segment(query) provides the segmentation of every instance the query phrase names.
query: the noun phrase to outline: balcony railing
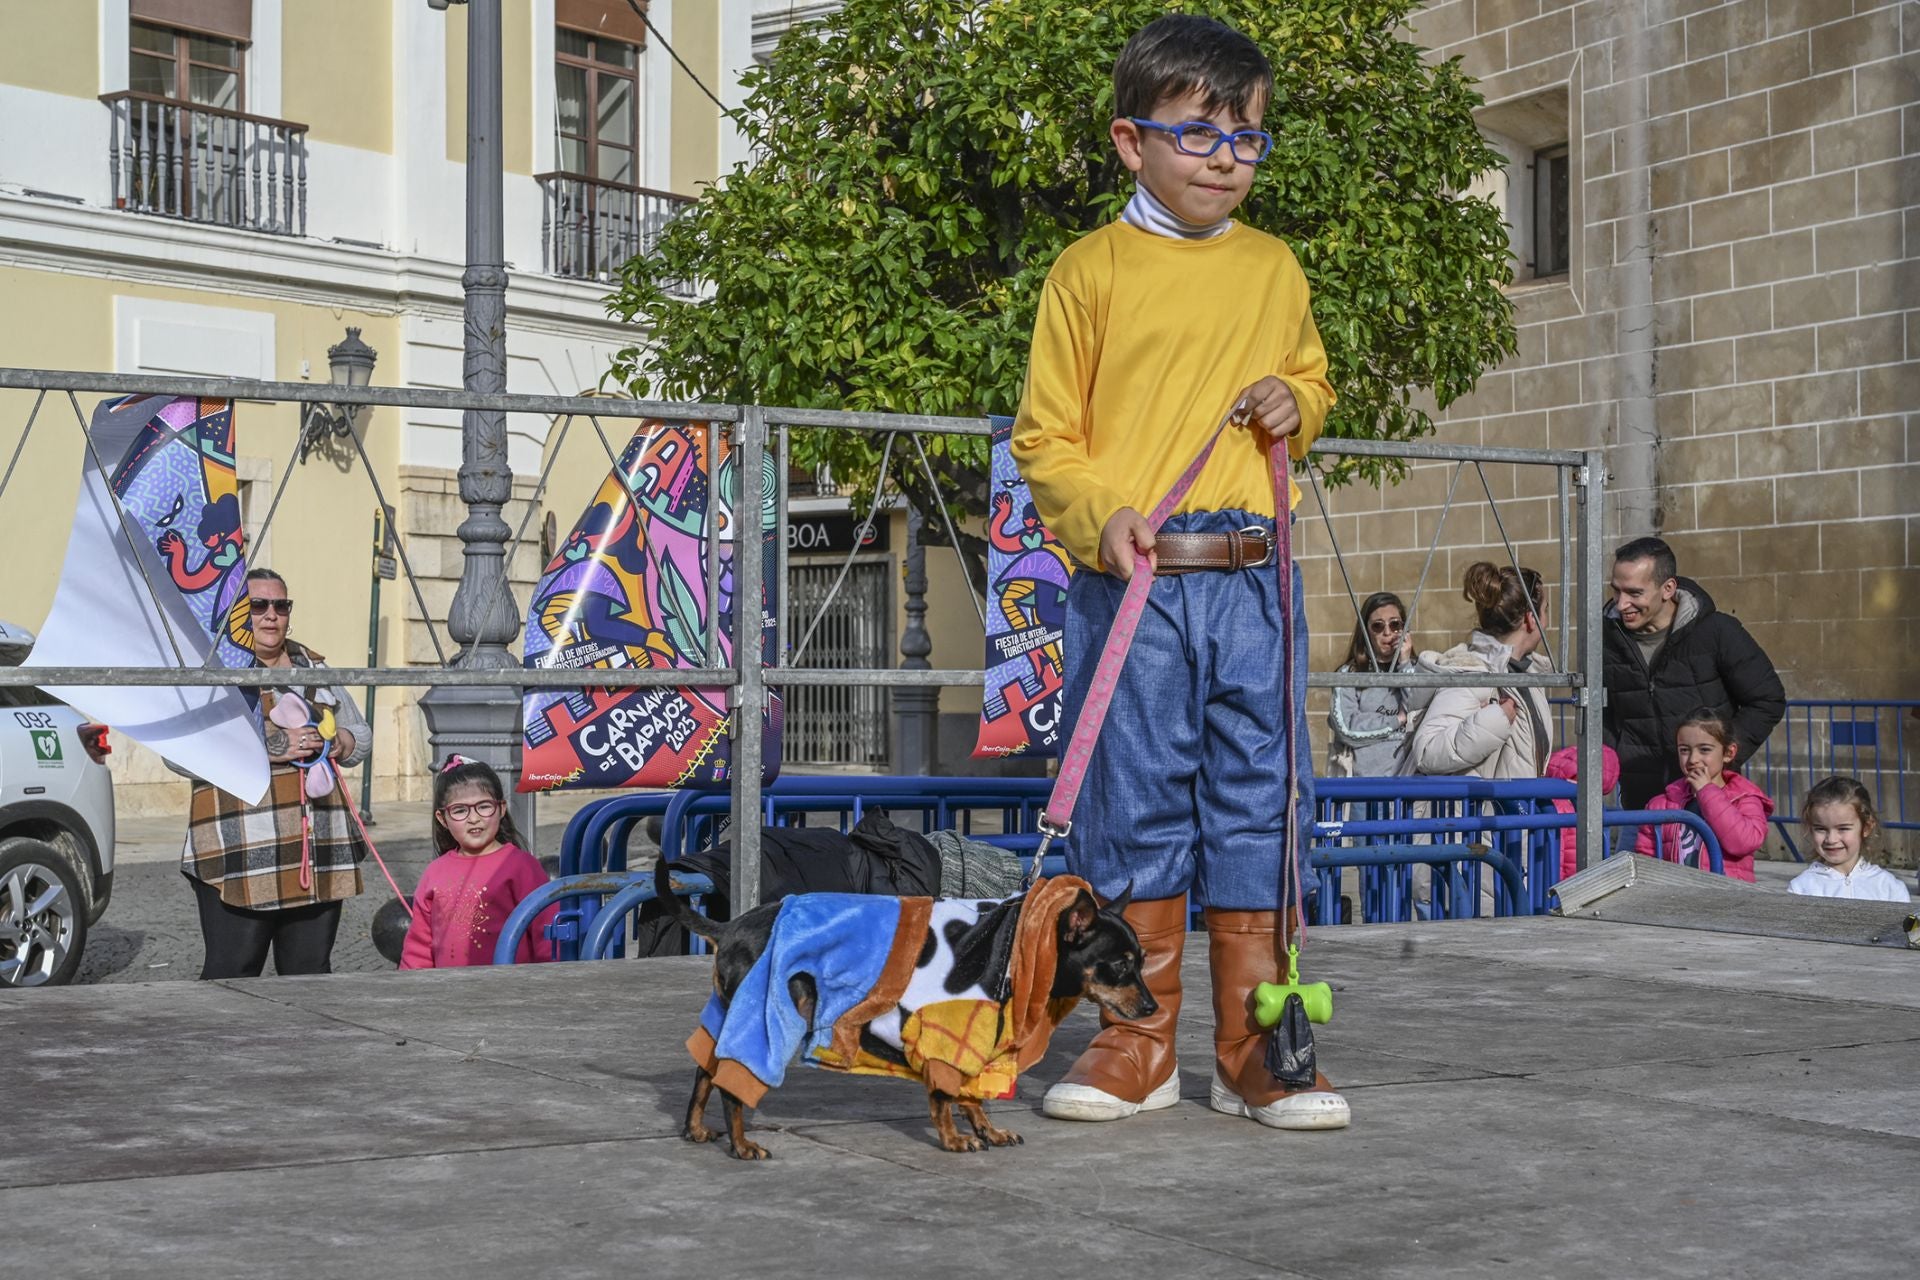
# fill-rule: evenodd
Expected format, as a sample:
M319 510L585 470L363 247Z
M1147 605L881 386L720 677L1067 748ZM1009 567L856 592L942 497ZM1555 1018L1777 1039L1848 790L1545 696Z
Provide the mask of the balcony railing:
M307 170L306 125L218 109L130 91L102 96L111 113L109 156L113 202L118 209L281 235L305 235Z
M635 256L651 252L668 223L693 201L684 197L625 184L556 172L536 176L543 193L542 241L543 271L564 278L610 281L621 266ZM685 282L674 282L668 287L675 293L691 292Z

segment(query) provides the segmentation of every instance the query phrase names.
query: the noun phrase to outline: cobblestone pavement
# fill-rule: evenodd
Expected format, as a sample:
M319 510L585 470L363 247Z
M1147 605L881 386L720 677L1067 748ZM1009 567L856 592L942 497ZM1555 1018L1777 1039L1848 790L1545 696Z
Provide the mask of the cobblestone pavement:
M104 916L90 931L77 983L119 983L198 979L204 953L194 896L179 869L179 853L185 827L185 816L124 820L119 824L113 897ZM379 805L370 834L402 888L410 892L432 856L426 803ZM371 857L362 864L364 891L345 905L332 961L335 972L377 972L395 967L372 946L371 923L375 912L394 895ZM594 795L541 799L535 851L545 855L551 872L566 820ZM275 972L270 959L265 973Z

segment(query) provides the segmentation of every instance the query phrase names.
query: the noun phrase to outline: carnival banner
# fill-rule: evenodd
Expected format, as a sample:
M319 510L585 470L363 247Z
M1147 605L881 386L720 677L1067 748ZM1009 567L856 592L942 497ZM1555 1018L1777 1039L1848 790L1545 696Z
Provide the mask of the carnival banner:
M709 458L705 423L667 424L649 419L640 426L582 517L548 563L528 607L524 664L534 670L706 667L709 636L718 630L718 666L733 662L735 467L733 450L723 438L718 458ZM616 689L584 687L576 691L542 690L527 693L523 705L523 755L520 791L726 783L732 775L726 690L671 687ZM758 484L748 488L757 505L769 585L761 587L761 661L775 660L777 605L771 585L777 535L776 466L770 455ZM782 705L777 692L769 689L763 741L766 778L778 772ZM717 614L708 617L706 538L717 537Z
M1012 418L995 416L991 421L991 504L988 519L988 597L984 701L974 757L1057 756L1063 684L1062 656L1067 587L1073 569L1068 555L1042 523L1011 455Z
M26 666L252 667L242 516L235 471L233 411L228 400L132 396L102 402L94 411L74 521L54 603ZM48 692L154 750L164 758L251 805L266 793L269 768L253 698L234 688L49 687Z

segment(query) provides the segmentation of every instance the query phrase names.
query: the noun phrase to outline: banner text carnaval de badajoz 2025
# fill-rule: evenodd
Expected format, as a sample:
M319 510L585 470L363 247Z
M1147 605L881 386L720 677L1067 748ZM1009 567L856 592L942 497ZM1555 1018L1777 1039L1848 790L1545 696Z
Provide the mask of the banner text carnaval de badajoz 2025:
M603 670L689 668L709 666L709 640L717 634L717 666L733 662L736 455L723 435L716 456L709 456L707 424L644 421L585 512L556 550L530 601L523 665L533 669ZM580 690L530 690L524 699L521 791L719 784L730 779L729 711L726 690L667 686L621 689L596 688L587 683ZM748 493L758 502L767 578L775 562L777 465L769 455L762 475ZM770 689L763 731L765 774L778 772L782 710L778 693ZM762 662L776 655L777 601L769 581L759 585ZM717 539L715 611L709 616L707 539Z

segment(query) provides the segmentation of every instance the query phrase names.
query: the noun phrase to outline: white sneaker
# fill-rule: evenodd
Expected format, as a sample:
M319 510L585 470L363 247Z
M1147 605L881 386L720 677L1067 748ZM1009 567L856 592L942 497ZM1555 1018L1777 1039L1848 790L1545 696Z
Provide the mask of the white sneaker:
M1043 1097L1042 1112L1052 1118L1072 1121L1101 1122L1128 1118L1142 1111L1156 1111L1176 1106L1180 1096L1179 1074L1176 1063L1165 1080L1138 1103L1128 1101L1089 1085L1060 1082L1051 1087Z
M1349 1126L1351 1118L1349 1104L1339 1093L1324 1091L1290 1093L1259 1107L1252 1106L1234 1092L1221 1078L1216 1067L1210 1088L1209 1103L1213 1110L1230 1115L1253 1118L1262 1124L1276 1129L1302 1131L1340 1129Z

